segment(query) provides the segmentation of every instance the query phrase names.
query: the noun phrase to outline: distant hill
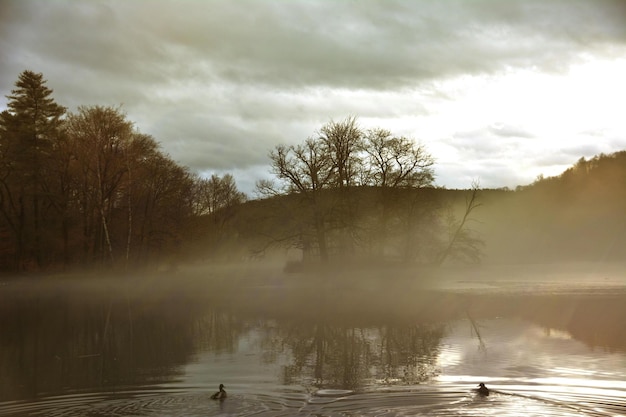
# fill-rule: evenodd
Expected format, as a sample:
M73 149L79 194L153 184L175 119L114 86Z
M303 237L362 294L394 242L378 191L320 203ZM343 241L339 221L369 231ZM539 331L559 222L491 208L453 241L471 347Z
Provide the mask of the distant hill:
M512 190L498 189L480 189L478 195L479 206L471 214L466 226L468 237L479 243L474 252L461 253L467 248L459 247L457 262L510 263L542 263L572 261L598 262L607 261L626 261L626 150L608 155L600 155L588 160L582 158L559 176L539 179L532 184ZM437 188L382 190L371 186L345 190L331 190L324 193L322 209L328 214L326 226L334 262L408 262L418 264L430 264L445 247L452 226L462 218L471 190L450 190ZM208 259L240 260L277 255L283 259L301 260L303 252L313 243L310 207L297 194L249 201L237 208L224 223L207 217L197 223L195 233L195 253Z
M585 261L597 262L626 260L626 150L608 155L600 155L588 160L582 158L573 166L558 176L540 179L530 185L518 188L514 192L483 194L484 205L476 214L481 223L479 229L487 244L485 262L532 262Z

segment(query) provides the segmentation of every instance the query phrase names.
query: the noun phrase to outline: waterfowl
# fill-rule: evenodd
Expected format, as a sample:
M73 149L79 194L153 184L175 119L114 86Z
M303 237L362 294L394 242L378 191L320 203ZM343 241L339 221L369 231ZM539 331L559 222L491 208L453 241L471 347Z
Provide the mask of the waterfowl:
M478 386L477 392L481 395L488 396L490 392L488 388L486 387L484 383L480 383Z
M221 384L219 386L219 391L215 393L211 396L211 399L225 399L227 396L227 394L225 390L224 391L224 386L225 385Z

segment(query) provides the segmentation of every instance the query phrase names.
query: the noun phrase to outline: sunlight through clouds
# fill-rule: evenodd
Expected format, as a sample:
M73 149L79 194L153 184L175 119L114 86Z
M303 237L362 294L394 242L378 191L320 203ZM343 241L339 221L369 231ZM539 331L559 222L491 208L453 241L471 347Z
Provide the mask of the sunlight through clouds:
M626 85L623 81L623 75L626 71L626 60L598 60L581 63L562 73L544 73L531 69L516 70L511 69L501 74L485 76L462 76L438 84L440 96L451 98L431 101L427 106L429 114L419 120L418 136L429 137L428 143L440 160L451 161L460 158L462 148L476 149L475 162L481 159L480 153L487 159L499 155L512 162L517 158L518 167L523 169L517 181L530 181L540 174L557 175L583 155L589 157L597 153L614 151L610 138L619 138L622 144L626 144L626 127L622 122L622 110L626 104ZM545 166L538 170L538 166L520 164L520 154L535 158L547 153L561 152L569 148L584 153L571 155L564 163ZM467 138L462 146L458 141L459 137ZM515 186L511 182L500 185ZM600 131L605 137L597 137Z

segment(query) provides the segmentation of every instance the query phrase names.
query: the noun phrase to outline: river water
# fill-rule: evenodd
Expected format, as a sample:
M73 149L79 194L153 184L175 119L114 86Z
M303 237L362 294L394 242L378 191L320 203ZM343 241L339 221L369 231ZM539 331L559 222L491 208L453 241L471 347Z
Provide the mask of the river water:
M0 416L404 416L626 416L626 281L600 276L583 282L564 275L556 282L543 275L520 281L449 280L446 285L416 286L405 282L359 285L286 285L284 280L268 280L249 285L226 280L206 282L173 277L164 285L145 277L111 280L49 279L45 281L9 281L0 286ZM209 399L221 382L229 395L223 402ZM489 396L478 395L474 389L482 381L492 390Z

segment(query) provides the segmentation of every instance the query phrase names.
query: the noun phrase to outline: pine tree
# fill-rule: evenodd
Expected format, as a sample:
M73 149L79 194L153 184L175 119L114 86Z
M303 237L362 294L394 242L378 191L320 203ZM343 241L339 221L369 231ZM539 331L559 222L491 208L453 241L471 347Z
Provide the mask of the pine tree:
M41 234L42 220L41 208L45 199L50 197L47 185L48 168L54 156L55 142L58 137L61 119L65 112L65 108L57 104L51 97L53 90L47 87L42 74L26 70L20 74L15 88L8 97L7 110L0 115L0 210L7 225L13 232L15 238L13 257L17 268L21 268L25 261L34 261L38 266L42 266Z

